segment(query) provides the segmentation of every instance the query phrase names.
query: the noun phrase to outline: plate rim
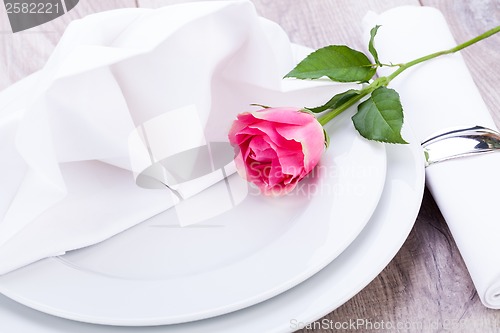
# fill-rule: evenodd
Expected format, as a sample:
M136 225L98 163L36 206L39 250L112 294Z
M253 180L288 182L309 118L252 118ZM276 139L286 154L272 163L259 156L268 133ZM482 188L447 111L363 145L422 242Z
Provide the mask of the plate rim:
M332 303L328 297L318 302L313 293L309 292L311 286L324 293L326 289L314 283L308 283L309 287L304 283L278 296L254 306L222 316L185 324L154 327L127 328L127 332L134 333L144 332L165 333L192 333L212 331L232 333L238 328L247 328L237 331L242 333L259 331L271 333L284 332L291 332L290 328L284 320L290 319L294 314L299 321L311 322L334 310L359 291L352 290L347 294L352 294L345 299ZM21 328L28 333L38 332L40 325L54 333L61 333L71 331L77 333L121 333L123 328L111 326L100 326L67 320L34 311L4 298L0 300L0 310L8 320L5 324L9 327ZM407 181L412 182L415 187L411 192L411 197L415 199L422 198L424 190L424 160L422 150L418 151L419 144L410 143L409 148L403 146L402 149L410 149L415 159L415 173L410 175L406 164ZM412 209L404 212L405 222L401 229L400 238L384 252L387 258L376 265L381 271L387 264L387 259L391 260L400 248L412 228L420 206L420 201L416 200ZM393 201L401 200L400 195L389 195L385 189L380 205L392 206ZM386 215L392 211L386 208L374 219L382 223L389 220ZM369 274L359 286L360 290L381 272L380 271L375 274ZM364 242L373 242L373 235L366 229L362 232L367 234ZM317 275L326 275L325 280L330 273L326 269L321 271ZM359 242L363 243L362 239L350 246L355 252ZM393 148L388 148L388 155L394 155ZM336 289L333 285L326 284L330 291ZM392 176L388 176L387 182L391 181ZM299 287L303 292L297 291ZM276 309L276 305L282 305Z
M48 304L37 296L31 298L21 291L23 282L12 281L20 274L22 281L23 273L27 270L26 276L39 274L45 270L56 269L59 261L52 258L45 259L0 277L0 292L12 299L37 310L68 319L96 324L128 326L150 326L176 324L197 320L201 320L230 313L257 304L284 292L308 279L326 266L346 249L356 238L360 234L375 210L382 195L386 176L387 158L385 147L377 143L364 141L358 137L354 128L347 130L348 135L352 135L352 141L362 142L364 149L370 149L376 156L380 155L379 166L383 171L378 180L377 188L373 197L372 205L366 209L366 215L346 242L337 247L335 251L321 257L321 261L315 260L315 265L286 280L281 280L280 284L269 287L261 293L239 297L236 302L213 308L173 317L172 315L148 316L131 318L126 316L116 317L102 316L98 317L84 313L72 311L59 306L54 306L53 302ZM338 118L337 124L343 124L342 120L347 121L349 116L347 112ZM41 266L41 271L36 271ZM32 283L29 278L27 283Z

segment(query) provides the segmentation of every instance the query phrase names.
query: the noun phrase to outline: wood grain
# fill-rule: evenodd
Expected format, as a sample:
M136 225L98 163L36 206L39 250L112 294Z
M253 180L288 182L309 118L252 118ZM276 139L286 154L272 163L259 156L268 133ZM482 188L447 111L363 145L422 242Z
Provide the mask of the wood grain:
M341 307L327 315L325 319L340 323L358 319L364 319L374 322L403 323L407 326L393 332L500 332L500 312L487 309L480 303L463 261L444 220L430 194L426 191L418 218L409 237L400 251L387 267L362 291ZM315 48L329 44L348 44L355 48L362 49L360 20L368 10L381 12L392 7L405 4L434 6L443 12L457 41L466 40L500 23L500 2L496 0L420 0L367 0L361 1L339 0L253 0L260 14L280 24L288 33L292 41ZM73 11L45 25L15 34L10 33L4 8L0 7L0 89L41 68L46 61L70 20L92 13L115 8L140 6L153 8L188 1L184 0L82 0ZM498 124L500 124L500 92L498 88L500 81L497 67L500 57L500 36L496 36L462 52L481 93ZM458 324L460 320L467 325L446 329L445 324ZM333 332L333 329L302 330L302 332ZM364 332L360 330L346 329L341 332Z

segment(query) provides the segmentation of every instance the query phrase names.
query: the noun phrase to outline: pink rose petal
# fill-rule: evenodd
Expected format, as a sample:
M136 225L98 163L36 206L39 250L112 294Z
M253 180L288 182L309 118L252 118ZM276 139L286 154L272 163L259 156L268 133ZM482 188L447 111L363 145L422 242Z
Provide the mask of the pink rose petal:
M293 190L301 179L305 178L318 162L324 150L324 136L323 129L312 114L302 112L296 108L269 108L251 113L247 112L238 115L231 128L228 135L230 143L235 147L235 162L239 173L242 177L258 186L263 194L273 196L286 194Z

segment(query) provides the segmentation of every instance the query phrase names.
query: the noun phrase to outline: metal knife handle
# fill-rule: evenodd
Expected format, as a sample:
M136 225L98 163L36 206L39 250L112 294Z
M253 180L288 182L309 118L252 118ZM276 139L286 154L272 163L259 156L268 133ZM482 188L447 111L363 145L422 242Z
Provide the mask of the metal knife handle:
M462 157L493 152L500 151L500 133L494 130L480 126L454 129L434 136L426 140L422 144L426 159L426 166L447 160Z

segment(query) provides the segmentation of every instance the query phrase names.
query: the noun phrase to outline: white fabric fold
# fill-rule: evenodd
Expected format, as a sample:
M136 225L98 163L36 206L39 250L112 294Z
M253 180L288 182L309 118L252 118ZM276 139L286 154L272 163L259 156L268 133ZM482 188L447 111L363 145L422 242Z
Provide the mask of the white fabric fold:
M4 163L0 164L0 275L40 259L99 242L181 202L179 214L183 216L204 196L199 194L234 171L229 165L175 188L182 198L168 191L139 188L134 179L144 169L170 154L214 142L227 142L227 133L237 113L251 110L250 103L279 106L317 106L347 86L317 82L283 82L282 78L294 65L294 50L285 33L276 24L259 17L250 1L211 1L170 6L158 9L124 9L95 14L71 23L46 65L41 71L19 82L0 93L0 155ZM154 149L145 143L141 146L136 139L147 136L137 129L154 128L147 134L148 138L156 138ZM210 216L221 212L211 207ZM173 140L170 131L177 133L178 140Z
M497 238L500 233L497 192L500 187L500 178L494 176L494 170L500 169L500 153L491 154L453 160L432 165L426 169L427 183L451 231L477 290L480 298L486 307L500 309L500 243ZM496 129L494 122L460 54L441 57L416 66L399 76L390 85L399 92L407 120L421 141L452 127L471 127L478 125ZM430 53L450 48L456 44L442 14L436 9L428 7L398 7L380 14L370 13L364 19L365 35L369 37L369 30L376 24L381 25L375 40L375 44L381 61L385 63L403 63ZM378 74L386 75L393 70L383 67Z

